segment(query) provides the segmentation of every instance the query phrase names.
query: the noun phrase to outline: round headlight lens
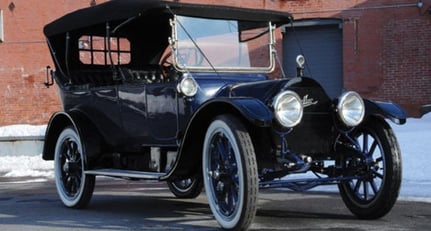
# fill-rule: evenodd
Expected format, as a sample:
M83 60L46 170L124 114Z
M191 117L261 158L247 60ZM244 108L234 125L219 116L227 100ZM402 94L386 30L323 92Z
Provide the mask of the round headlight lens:
M196 94L198 90L198 85L197 83L191 75L184 75L184 76L179 85L179 91L188 97L192 97L192 96L196 95Z
M364 103L362 99L358 93L351 91L343 93L339 100L337 107L338 113L340 118L344 124L350 127L353 127L359 125L362 121L364 117L365 113L365 108Z
M303 113L303 107L302 102L299 97L295 92L291 91L284 91L276 96L273 104L275 116L277 120L282 126L289 127L293 127L300 123Z

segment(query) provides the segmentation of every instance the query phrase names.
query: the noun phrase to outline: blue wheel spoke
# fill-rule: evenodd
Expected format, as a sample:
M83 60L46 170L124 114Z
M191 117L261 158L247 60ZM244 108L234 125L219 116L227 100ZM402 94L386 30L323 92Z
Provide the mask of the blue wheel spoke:
M361 180L357 180L355 186L353 190L355 193L359 193L359 189L361 185Z
M378 190L378 189L375 183L374 179L373 178L370 182L371 187L375 195L377 194Z
M225 149L226 147L225 158L226 156L225 160L227 160L231 162L231 161L235 162L235 158L232 152L233 149L232 148L231 144L227 139L226 141L226 145Z
M223 139L222 141L221 137L218 137L216 145L218 154L219 154L219 161L222 162L226 159L226 148L223 143Z
M383 161L383 157L379 157L374 161L377 163L382 162Z
M369 151L369 155L371 155L371 157L374 152L377 146L378 145L377 140L374 140Z
M368 135L364 134L363 135L363 147L362 151L365 155L366 154L368 153Z
M214 134L211 142L210 159L211 171L218 173L218 177L212 179L212 184L220 211L222 213L226 216L230 215L234 212L237 205L238 199L238 186L239 182L238 175L238 168L233 150L232 144L228 138L221 132Z
M72 156L71 155L71 151L69 141L65 141L63 144L61 151L62 151L62 156L63 156L65 160L71 160Z
M227 191L227 196L228 204L227 202L229 212L232 212L232 208L234 207L234 191L232 186L229 186L227 190L228 192Z
M76 143L70 140L68 142L68 149L70 160L75 161L77 154L79 154L77 150L77 146Z
M368 190L367 181L363 181L363 192L364 200L367 200L368 198L368 192L369 194Z
M217 169L218 169L219 161L219 157L218 153L217 153L214 151L211 152L210 161L211 161L210 164L211 169L209 170L213 171Z
M374 170L372 171L375 176L381 179L383 179L383 175L380 173Z
M218 150L218 142L216 141L214 141L211 146L210 155L210 161L211 171L216 170L217 170L220 163L220 152Z

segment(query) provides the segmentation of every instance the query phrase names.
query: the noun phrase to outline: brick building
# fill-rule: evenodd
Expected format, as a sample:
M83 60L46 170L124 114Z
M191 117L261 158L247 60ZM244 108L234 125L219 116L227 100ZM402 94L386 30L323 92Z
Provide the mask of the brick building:
M431 103L431 60L430 56L431 46L431 0L256 0L252 1L240 0L175 0L183 2L217 4L288 11L299 21L293 25L299 38L303 38L299 47L304 51L314 77L334 84L327 87L337 92L343 89L356 90L365 97L378 100L391 101L398 103L408 111L409 116L420 116L420 109L422 105ZM0 126L12 124L43 124L47 122L52 113L61 109L55 86L48 89L43 86L45 79L47 66L53 66L42 31L45 24L73 10L104 2L106 0L0 0ZM287 59L297 53L290 45L292 27L288 25L282 28L284 35L277 38L277 46L282 51L286 70L291 67ZM313 67L327 60L335 61L337 68L325 63L320 69ZM320 36L319 32L328 33L334 32L335 37ZM335 55L323 49L328 47L339 52ZM307 41L310 37L317 40ZM327 72L327 76L320 74Z

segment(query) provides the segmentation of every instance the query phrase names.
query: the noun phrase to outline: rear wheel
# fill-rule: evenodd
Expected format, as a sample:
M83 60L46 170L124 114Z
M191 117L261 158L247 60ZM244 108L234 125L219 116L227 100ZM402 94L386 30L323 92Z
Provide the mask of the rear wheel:
M170 190L177 198L186 198L190 199L195 198L201 194L202 190L202 178L199 176L193 176L193 177L182 179L168 180L167 183Z
M249 134L240 120L230 115L223 115L215 118L208 128L205 136L202 163L204 184L210 207L215 218L222 228L229 230L242 230L247 228L251 223L255 217L258 188L258 180L256 159L251 139Z
M360 218L367 219L377 219L387 214L391 209L395 203L399 194L401 182L401 156L399 147L395 136L391 128L385 121L375 120L370 120L361 125L354 131L353 135L360 147L363 158L353 158L349 159L344 163L346 167L354 169L359 179L352 180L345 182L339 184L340 193L346 205L353 214Z
M85 175L84 171L85 167L85 151L81 143L80 138L75 129L71 127L66 127L60 134L57 140L55 148L54 164L55 180L58 194L64 205L71 208L81 208L86 206L90 200L92 196L95 183L95 176L89 175Z

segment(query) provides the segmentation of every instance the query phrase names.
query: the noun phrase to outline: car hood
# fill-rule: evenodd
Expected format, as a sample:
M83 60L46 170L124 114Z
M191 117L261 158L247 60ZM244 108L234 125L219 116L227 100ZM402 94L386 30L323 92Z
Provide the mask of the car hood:
M313 106L313 111L317 110L322 111L327 111L330 104L331 104L331 100L319 83L313 79L303 77L305 78L296 78L272 80L259 81L246 83L240 83L232 84L227 89L226 87L227 93L230 97L250 97L258 99L268 105L272 103L274 97L279 93L286 90L290 90L296 92L303 101L304 108L311 106Z
M229 97L250 97L259 99L264 102L267 102L268 100L273 98L288 81L286 80L266 80L262 81L258 81L254 82L232 84L227 88Z

